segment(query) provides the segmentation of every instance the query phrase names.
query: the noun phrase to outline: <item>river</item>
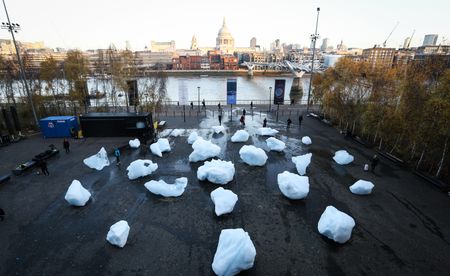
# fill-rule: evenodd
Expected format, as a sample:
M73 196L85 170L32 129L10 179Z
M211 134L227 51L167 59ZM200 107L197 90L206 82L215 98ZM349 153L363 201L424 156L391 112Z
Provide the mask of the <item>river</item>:
M276 77L256 76L250 78L246 76L237 76L233 77L227 76L168 76L167 81L167 96L169 101L179 102L179 86L182 81L187 89L188 101L198 102L198 87L200 87L200 100L204 99L208 102L226 102L226 91L227 79L233 78L237 80L237 102L244 101L255 101L255 105L259 101L269 101L269 87L272 87L271 99L273 100L273 88L275 83L275 79L282 79L286 80L285 93L285 101L289 102L289 95L293 80L293 77L280 76ZM99 81L94 78L90 78L88 82L88 88L90 92L97 91L104 92L105 90L109 93L111 90L111 81ZM302 77L303 91L304 91L302 101L306 101L309 82L309 78ZM6 102L5 93L5 86L0 86L0 102ZM22 91L21 84L17 83L13 85L16 97L20 95L19 90ZM142 91L142 87L145 80L141 77L138 81L138 91ZM119 99L119 104L124 104L124 96ZM45 83L43 83L42 91L45 91ZM67 88L65 88L63 93L67 93ZM44 94L47 92L41 92ZM24 95L23 91L21 94Z

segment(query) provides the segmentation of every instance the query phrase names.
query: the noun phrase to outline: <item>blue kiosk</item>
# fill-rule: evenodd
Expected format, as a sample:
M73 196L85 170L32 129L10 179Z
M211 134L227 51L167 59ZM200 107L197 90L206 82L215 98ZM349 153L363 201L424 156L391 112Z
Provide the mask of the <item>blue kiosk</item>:
M58 138L71 137L73 134L78 132L80 128L79 127L78 120L76 116L52 116L40 119L40 127L44 138Z

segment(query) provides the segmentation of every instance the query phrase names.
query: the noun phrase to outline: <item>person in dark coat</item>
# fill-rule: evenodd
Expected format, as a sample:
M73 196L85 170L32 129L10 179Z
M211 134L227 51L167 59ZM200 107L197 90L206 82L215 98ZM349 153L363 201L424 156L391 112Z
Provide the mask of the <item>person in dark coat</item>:
M371 164L371 171L374 172L376 166L378 165L379 161L379 160L376 154L372 157Z
M246 111L247 110L243 109L243 116L246 116Z
M219 125L221 125L222 117L223 116L219 113L218 117L219 123Z
M68 153L70 152L70 145L69 141L65 138L64 137L63 146L65 150L67 154Z
M43 174L45 175L49 175L49 170L48 172L47 164L45 160L41 160L39 164L40 167Z
M203 99L202 102L202 108L205 109L206 109L205 103L205 99Z
M287 127L289 130L291 123L292 125L292 121L289 117L287 120Z
M299 119L299 126L301 126L303 118L302 114L300 114Z
M218 105L218 109L220 112L221 108L221 105L219 101Z
M240 118L240 122L242 126L245 126L245 118L243 114Z
M120 163L120 156L121 154L119 148L116 148L114 154L116 158L116 162L118 166Z
M5 215L5 213L3 209L1 207L0 209L0 220L3 221L4 221Z
M193 102L191 101L190 105L191 109L192 110L194 106Z
M253 108L253 101L251 101L250 106L252 110Z
M263 127L267 127L267 120L266 117L263 121Z

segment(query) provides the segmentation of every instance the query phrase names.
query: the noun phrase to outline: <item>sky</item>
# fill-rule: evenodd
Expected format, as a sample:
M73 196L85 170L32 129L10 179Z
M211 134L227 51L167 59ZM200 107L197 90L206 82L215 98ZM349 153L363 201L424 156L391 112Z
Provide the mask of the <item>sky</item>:
M259 46L269 48L274 39L280 39L282 43L296 43L309 47L310 43L310 35L314 33L317 12L315 8L320 7L320 11L318 32L321 38L318 42L319 48L323 38L329 38L334 48L342 40L347 47L367 48L383 43L398 21L399 23L387 43L387 47L398 47L416 30L410 46L421 46L425 34L439 34L438 44L444 36L450 43L450 0L340 0L279 0L275 1L261 0L128 0L123 1L109 0L5 0L11 21L20 24L22 29L17 35L19 41L44 41L47 46L52 48L59 47L70 49L78 48L84 50L91 49L106 48L113 42L117 48L125 48L125 41L129 41L133 50L143 50L146 45L150 47L150 41L165 41L176 40L176 48L189 48L192 36L196 35L199 47L213 47L224 16L237 47L248 47L251 38L256 36ZM9 40L10 34L5 30L0 30L0 38ZM0 22L7 21L3 7L0 11Z

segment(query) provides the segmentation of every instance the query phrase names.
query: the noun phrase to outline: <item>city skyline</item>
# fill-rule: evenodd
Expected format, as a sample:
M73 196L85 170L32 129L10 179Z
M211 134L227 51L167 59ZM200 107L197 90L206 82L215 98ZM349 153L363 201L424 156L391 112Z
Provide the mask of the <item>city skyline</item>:
M383 43L398 21L398 26L387 43L387 47L397 48L416 30L410 46L421 46L425 34L439 34L438 44L445 38L449 38L445 13L450 9L450 3L443 1L434 1L426 6L414 5L414 1L397 1L393 3L386 0L366 3L358 1L347 1L344 5L331 0L294 2L286 0L278 1L276 6L264 5L256 1L227 1L228 5L211 4L204 0L188 2L174 1L167 3L148 3L148 1L134 0L128 1L126 5L119 5L105 1L91 1L83 0L62 4L58 1L47 0L37 1L16 0L6 2L12 22L21 23L22 29L17 35L17 39L23 41L44 41L48 47L78 48L82 50L104 48L113 43L119 48L125 48L125 41L129 41L133 50L141 50L150 45L150 41L166 41L175 40L177 48L189 48L192 36L196 36L199 46L203 47L214 46L217 33L224 17L238 47L249 46L251 37L256 37L258 46L268 49L275 39L280 39L282 43L294 43L308 48L310 44L310 35L314 30L316 7L320 7L319 30L320 38L317 46L320 47L323 38L329 38L329 45L334 47L342 41L349 47L367 48ZM3 29L0 38L9 39L9 34ZM0 13L2 23L6 19L3 9ZM279 14L272 12L278 8Z

